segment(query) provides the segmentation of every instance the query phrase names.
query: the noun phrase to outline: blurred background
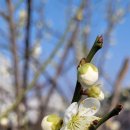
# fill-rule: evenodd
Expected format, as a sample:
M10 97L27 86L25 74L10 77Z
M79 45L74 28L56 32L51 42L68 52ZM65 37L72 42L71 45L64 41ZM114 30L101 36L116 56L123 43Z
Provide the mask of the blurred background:
M100 77L98 82L102 88L105 94L105 99L102 103L102 106L100 116L112 109L117 103L123 103L124 108L119 117L117 117L113 120L108 121L101 129L108 130L130 130L130 72L130 5L130 0L85 0L9 0L1 0L0 3L0 130L41 130L41 121L46 114L56 113L63 116L64 111L71 102L75 88L77 77L77 66L82 57L86 57L95 40L98 35L102 35L104 40L103 48L97 53L92 62L99 68L100 73Z

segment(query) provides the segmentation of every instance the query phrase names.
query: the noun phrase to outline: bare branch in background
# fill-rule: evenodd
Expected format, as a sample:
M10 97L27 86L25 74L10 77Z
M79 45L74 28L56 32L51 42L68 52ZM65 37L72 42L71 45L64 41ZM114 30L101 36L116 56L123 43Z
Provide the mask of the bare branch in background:
M120 14L117 13L119 9L116 9L114 4L112 0L110 0L109 2L108 0L108 5L106 14L107 26L107 27L103 36L104 36L104 48L102 52L103 55L102 56L99 61L99 65L100 71L104 72L103 71L103 69L105 65L106 60L106 56L110 48L110 41L111 35L113 32L115 27L118 26L119 22L126 16L127 13L128 15L129 10L129 6L126 8L122 10L125 11Z
M19 94L20 90L20 84L19 75L18 60L17 48L16 39L15 24L13 20L13 5L11 1L12 0L6 0L7 2L9 14L8 18L9 16L9 23L10 33L10 37L11 45L10 45L13 57L13 65L14 69L15 81L14 79L15 83L16 91L16 96Z
M116 0L116 2L111 1L101 1L97 3L88 0L74 1L76 0L56 1L58 2L42 0L38 1L28 0L23 0L15 1L7 0L0 3L0 18L1 22L0 33L0 62L3 55L4 57L3 64L1 61L0 77L1 81L0 88L0 130L8 130L5 127L1 129L1 121L6 118L9 120L8 126L13 130L41 130L41 122L45 114L47 114L51 111L54 113L58 113L62 115L73 95L72 102L80 102L81 97L85 99L85 95L82 96L82 89L86 89L81 87L79 80L77 82L75 91L73 97L74 86L76 75L76 69L77 63L82 57L82 59L79 65L90 62L98 50L102 47L102 43L104 42L102 51L94 61L98 65L101 78L104 83L104 93L106 98L102 103L108 107L106 107L101 109L99 114L104 115L103 112L108 111L109 107L114 108L120 99L127 107L127 102L124 103L128 94L124 89L121 92L122 82L128 70L129 60L126 59L119 71L117 78L112 79L108 72L110 68L105 69L105 65L109 66L106 56L111 48L111 39L114 32L120 35L120 33L117 33L118 29L122 29L118 24L127 25L126 23L121 23L130 10L129 2L123 2ZM110 117L111 117L111 111L99 121L97 125L94 124L93 128L96 129ZM88 55L88 50L91 45L89 41L91 42L93 36L98 35L96 34L103 33L103 36L98 36L93 47ZM113 93L109 93L109 86L113 87ZM57 101L58 105L53 106L54 101ZM108 104L110 96L111 100L111 106ZM114 48L120 50L120 46ZM8 58L9 62L7 63L5 58ZM57 8L52 8L53 4ZM119 37L118 41L120 42L121 38ZM108 16L104 19L104 15ZM130 37L126 36L126 40ZM9 64L6 68L5 64ZM117 26L120 28L116 29ZM116 117L113 121L117 119ZM121 32L125 30L121 30Z
M64 53L62 57L58 68L57 69L56 75L54 76L55 78L53 80L53 84L49 92L45 102L45 107L47 107L47 102L48 104L50 97L51 99L51 94L52 94L54 90L57 85L56 80L57 82L58 77L59 77L64 66L64 64L66 60L68 53L69 49L71 48L74 43L75 42L78 31L78 29L79 23L77 23L76 27L68 44L64 51ZM44 112L46 109L47 108L44 108Z
M8 15L4 12L0 11L0 16L2 16L7 22L9 19Z
M30 31L31 17L31 12L32 12L31 8L32 0L27 0L27 21L26 26L25 41L25 47L24 56L25 60L23 68L23 84L22 86L25 90L27 88L28 82L29 67L30 52Z
M20 77L19 71L19 67L18 65L19 63L17 51L16 37L15 24L13 18L13 12L14 14L13 9L13 5L11 0L6 0L8 9L8 14L9 12L8 18L10 33L10 39L11 43L10 47L12 52L13 63L12 61L14 72L14 78L15 94L16 98L18 97L21 91L20 86L20 82L19 75ZM17 106L16 111L18 118L18 127L20 124L20 114L19 109Z
M82 12L82 16L80 17L82 17L82 21L81 24L82 22L80 29L79 27L79 32L80 32L76 41L75 42L74 47L75 53L76 63L79 63L80 59L84 57L85 57L85 56L88 52L88 48L87 46L90 32L89 31L90 24L91 20L91 15L90 11L91 12L90 8L91 2L87 0L85 1L84 2L84 6L82 11L80 12Z
M80 7L78 8L74 16L69 22L67 28L65 30L63 35L56 45L56 46L46 61L44 62L43 63L41 66L40 70L36 72L31 82L28 86L27 89L26 89L20 93L20 94L17 98L15 102L0 115L0 119L1 119L6 115L7 115L17 107L20 103L29 90L33 88L42 72L46 69L47 66L54 57L57 52L62 45L62 44L64 41L67 35L70 30L70 27L73 23L73 21L78 12L83 5L83 4L85 0L83 0L81 3Z
M125 59L123 64L120 70L114 85L114 91L112 100L110 110L113 108L114 108L115 104L116 106L119 101L119 99L121 91L121 86L122 82L126 75L129 67L129 59L127 59L129 58Z

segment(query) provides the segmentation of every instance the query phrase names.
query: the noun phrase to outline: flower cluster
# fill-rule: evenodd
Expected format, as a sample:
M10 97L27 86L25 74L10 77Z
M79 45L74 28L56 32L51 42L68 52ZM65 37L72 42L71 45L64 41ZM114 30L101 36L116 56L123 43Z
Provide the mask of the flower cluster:
M43 130L89 130L90 125L96 120L97 121L99 121L101 119L95 115L98 111L100 108L100 100L104 99L104 95L99 86L100 85L94 84L97 82L98 78L98 71L97 67L90 63L86 63L78 67L78 80L80 83L82 87L86 92L86 95L89 97L84 100L79 103L81 104L79 104L76 102L74 102L66 109L63 120L59 117L55 115L51 115L44 117L43 121L42 122L42 126Z

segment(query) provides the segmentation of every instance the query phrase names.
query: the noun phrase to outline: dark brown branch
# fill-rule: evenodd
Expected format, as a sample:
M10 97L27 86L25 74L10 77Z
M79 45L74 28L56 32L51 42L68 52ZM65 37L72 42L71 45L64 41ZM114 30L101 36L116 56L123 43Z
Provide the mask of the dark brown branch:
M25 32L26 30L25 35L25 42L24 57L25 61L23 67L23 80L22 87L23 89L27 89L28 81L29 68L30 54L30 35L31 21L31 17L32 7L31 9L32 5L32 0L27 0L26 4L27 8L27 18L26 27ZM25 106L26 107L27 107L26 102L26 94L24 98L23 96L23 102ZM25 130L26 130L26 125L29 125L27 124L23 127L25 127ZM26 113L25 111L24 116Z
M32 12L31 8L32 0L27 0L27 22L26 27L25 42L25 49L24 53L25 63L23 69L23 85L22 86L26 89L28 82L28 78L29 66L30 52L30 31L31 17L31 10Z

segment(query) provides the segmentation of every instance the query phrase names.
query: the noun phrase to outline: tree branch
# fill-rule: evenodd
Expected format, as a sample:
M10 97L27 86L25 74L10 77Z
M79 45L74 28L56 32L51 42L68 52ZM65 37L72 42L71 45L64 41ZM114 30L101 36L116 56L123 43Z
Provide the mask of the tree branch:
M96 53L100 48L102 48L103 41L103 37L101 36L97 36L97 37L92 48L89 53L87 57L82 59L81 60L79 64L80 65L90 62L91 62L92 59ZM72 101L73 102L78 102L81 98L82 94L81 93L82 89L81 84L77 81L75 90L74 95Z
M98 122L97 122L96 126L94 123L90 126L89 130L95 130L99 127L105 122L110 119L110 118L115 116L118 115L123 108L123 106L121 105L117 105L113 110L106 115Z
M19 75L20 77L19 71L19 67L18 63L19 65L18 61L19 63L17 51L16 36L16 32L15 28L16 28L13 18L13 5L11 0L6 0L8 9L9 16L8 14L8 22L10 31L10 35L11 47L10 45L11 49L13 61L12 59L13 62L11 63L13 64L14 78L15 94L16 99L20 93L21 88L20 87L20 82ZM19 127L20 119L20 114L18 106L16 109L15 107L16 112L18 116L18 125Z
M31 8L32 0L27 0L27 15L28 13L27 18L26 30L25 39L25 52L24 50L25 55L24 53L25 63L23 67L23 83L22 87L24 87L26 89L28 82L27 84L28 80L28 76L29 66L30 52L30 31L31 17Z
M127 72L129 65L129 60L130 59L126 58L119 73L115 83L114 85L115 87L114 88L112 102L111 103L110 110L118 103L120 95L121 89L121 84L124 78L127 73Z

